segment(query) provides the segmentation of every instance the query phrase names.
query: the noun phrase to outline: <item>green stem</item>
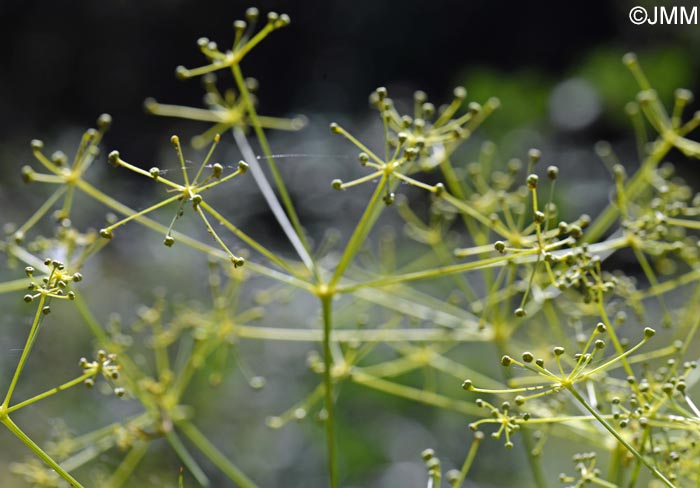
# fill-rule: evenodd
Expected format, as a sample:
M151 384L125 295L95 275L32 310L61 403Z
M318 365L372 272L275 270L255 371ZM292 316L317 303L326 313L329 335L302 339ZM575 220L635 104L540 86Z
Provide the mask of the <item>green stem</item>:
M177 422L178 427L188 439L215 465L230 479L241 488L255 488L258 486L252 481L237 467L218 450L194 425L187 421Z
M48 465L60 476L70 484L73 488L84 488L83 485L74 478L66 471L52 458L44 451L30 438L7 416L3 416L0 421L17 437L26 445L42 460Z
M478 221L488 228L489 228L503 237L510 240L513 236L513 233L508 230L505 226L499 222L494 223L486 216L485 216L471 206L465 201L459 199L445 192L440 197L465 214Z
M254 130L267 161L274 181L287 214L296 233L303 246L304 251L304 255L300 256L306 263L312 267L312 271L316 274L316 270L313 260L303 259L309 255L310 247L286 187L276 165L266 137L244 79L240 68L237 64L232 66L232 71L242 98L245 102L247 111Z
M642 464L640 463L639 459L637 459L628 482L627 488L634 488L638 480ZM645 428L640 444L642 448L649 439L649 429ZM643 448L642 451L640 454L643 454Z
M351 284L337 289L337 293L347 293L355 291L362 288L387 286L405 282L434 278L463 272L499 266L512 262L518 263L517 259L526 256L534 256L540 253L538 249L529 249L518 253L496 256L466 263L461 263L408 273L382 277L376 279L358 283Z
M48 211L60 197L64 194L68 187L66 186L60 186L40 207L16 232L19 233L24 234L36 224Z
M147 408L156 409L153 397L137 386L138 379L142 377L141 368L134 363L124 351L124 346L116 343L111 340L83 299L76 299L74 302L79 314L89 329L96 339L99 346L119 354L119 360L120 366L125 373L122 378L132 395L136 396L141 403Z
M19 291L28 289L27 288L28 281L25 277L20 279L0 283L0 294Z
M334 410L333 386L332 369L333 363L331 352L332 312L332 294L327 294L320 297L322 306L323 322L323 350L324 372L323 376L324 386L324 406L327 415L325 420L328 455L328 465L331 488L337 488L338 484L337 464L336 459L335 421Z
M207 359L217 347L222 346L216 336L205 341L200 341L196 342L192 352L191 351L185 364L176 374L176 378L171 389L171 391L176 399L180 401L194 374L199 370L205 366Z
M125 484L128 479L136 468L147 451L149 444L148 442L142 442L133 446L116 469L112 474L107 484L108 488L118 488Z
M640 462L646 466L652 474L666 486L670 488L676 488L676 486L669 480L653 465L643 456L625 439L614 429L606 419L599 414L597 410L590 405L575 389L572 385L568 385L567 388L572 395L592 414L601 425Z
M644 189L647 176L660 162L666 155L673 146L669 143L665 141L659 143L654 152L648 156L640 168L630 179L625 188L625 195L628 200L633 199L640 192ZM586 231L583 240L587 243L592 243L599 239L612 225L619 214L619 208L614 203L610 203Z
M469 470L474 460L480 444L483 438L483 434L474 437L471 445L464 462L461 468L458 478L451 484L451 488L461 488L465 480Z
M590 480L597 485L606 488L619 488L619 485L609 482L606 480L596 477Z
M255 240L239 229L227 219L203 200L198 206L202 208L216 219L235 235L247 244L289 273L299 279L303 279L293 267L282 259L278 257ZM216 236L213 229L209 224L205 217L202 217L213 235Z
M384 174L378 184L367 206L348 243L329 283L329 287L333 288L341 277L360 247L375 220L374 215L381 195L387 183L387 176Z
M358 384L392 395L408 399L420 403L469 415L478 416L483 415L483 409L477 407L474 403L458 400L436 393L426 390L404 385L366 374L360 371L352 373L352 381Z
M74 379L56 387L46 391L33 397L8 408L6 412L8 414L25 407L31 404L77 385L89 378L95 376L96 372L88 372Z
M130 221L152 212L169 204L180 199L185 198L181 195L175 195L142 210L130 215L123 219L105 228L107 230L112 230L124 225Z
M616 485L620 485L622 482L622 462L625 451L620 444L616 444L614 450L610 454L610 463L608 466L608 473L607 478L613 481Z
M166 431L165 435L169 443L185 466L201 486L206 487L210 487L210 481L202 469L195 460L177 435L174 430L171 429Z
M83 180L77 180L76 185L79 189L96 200L115 211L124 215L132 215L137 212L107 195ZM292 286L310 291L310 286L307 282L268 267L261 264L248 261L246 264L247 269ZM171 234L177 241L211 256L228 261L230 256L218 249L203 243L185 234L173 230ZM170 231L167 227L145 216L141 216L134 220L144 226L161 234L166 234Z
M340 343L357 342L368 343L391 342L459 342L476 341L482 342L494 339L488 331L478 333L471 330L454 329L450 330L435 328L405 329L378 329L338 329L331 331L330 341ZM236 335L241 338L246 339L273 340L304 342L319 342L323 340L323 330L317 329L259 326L239 325L236 329Z
M105 347L112 344L110 339L96 318L88 308L83 299L76 299L74 302L79 314L94 336L100 346Z
M539 457L535 452L536 444L528 429L521 429L520 432L523 442L523 449L529 465L531 474L537 488L548 488L548 483ZM509 335L495 330L495 342L499 355L505 354L506 350L506 345L509 340ZM503 376L506 383L512 378L511 368L502 368ZM496 327L503 327L503 321L499 320L495 322Z
M46 295L41 294L33 322L19 361L9 387L5 398L2 404L2 409L6 409L8 406L15 388L18 380L27 360L33 345L34 341L44 317L42 310L47 301Z

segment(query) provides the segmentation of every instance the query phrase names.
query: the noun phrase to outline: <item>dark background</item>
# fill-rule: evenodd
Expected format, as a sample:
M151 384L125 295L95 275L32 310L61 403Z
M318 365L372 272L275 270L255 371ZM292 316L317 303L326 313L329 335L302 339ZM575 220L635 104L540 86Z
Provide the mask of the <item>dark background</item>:
M592 152L595 141L610 139L630 174L638 163L630 126L623 113L624 104L635 97L637 87L619 59L633 49L668 108L674 88L687 87L698 93L700 26L634 26L628 19L629 9L642 1L521 2L421 0L272 1L262 2L170 0L141 1L0 1L0 206L19 223L41 204L43 188L21 186L19 167L32 160L29 142L33 137L45 140L48 154L59 147L71 156L82 132L104 111L115 117L103 147L97 186L140 209L152 203L159 189L142 177L106 167L104 153L117 148L128 161L146 167L174 168L175 157L167 141L173 132L186 140L207 126L145 115L142 100L151 96L164 103L201 106L202 91L198 80L178 81L174 75L175 66L197 67L205 62L195 43L203 35L227 47L233 36L232 24L250 6L290 14L292 25L269 36L242 63L243 74L260 79L260 114L279 116L307 114L310 127L292 136L272 134L273 153L329 153L336 158L280 159L280 166L304 223L316 239L330 226L353 225L366 202L361 189L343 194L343 203L329 199L331 178L351 176L356 149L328 132L327 123L336 119L368 143L380 141L379 119L367 102L368 93L384 84L398 100L408 99L415 88L427 91L437 104L447 102L454 85L466 85L469 100L485 101L489 96L499 96L503 105L465 147L464 162L471 161L485 138L498 143L500 161L524 156L530 146L542 148L544 165L556 162L561 168L562 211L575 218L582 210L594 214L607 200L611 184L605 168ZM304 368L305 348L264 344L251 349L252 363L268 376L271 387L251 401L243 381L209 404L204 386L199 407L216 444L229 446L231 439L241 440L234 453L243 467L271 485L324 486L322 441L318 429L305 423L269 433L258 417L284 410L312 388L293 375ZM347 403L340 423L346 466L341 467L357 486L420 486L426 474L418 454L424 447L440 447L446 467L462 461L467 426L464 417L358 389L343 393L358 399ZM108 269L91 299L103 317L118 309L127 316L144 295L132 290L158 281L170 284L176 292L195 294L187 271L182 271L163 250L160 237L144 236L133 226L134 244L115 238L97 269ZM242 180L231 187L244 196L247 216L227 211L241 227L275 251L277 228L253 185ZM502 446L493 443L474 474L484 487L500 483L493 473L518 481L523 460L504 462ZM569 80L583 80L594 95L592 103L576 96L557 98L553 94ZM560 124L552 114L561 109L575 121L577 111L595 105L594 117L573 127ZM0 437L2 459L16 459L15 440ZM294 460L267 466L261 452L281 452ZM67 342L58 328L45 348L47 357ZM234 161L240 157L227 136L221 158ZM3 351L16 351L22 335L2 340ZM551 474L560 471L561 458L546 459ZM310 312L298 305L292 316L302 323ZM698 176L687 160L678 169L687 176ZM90 225L103 225L104 208L89 209L99 214ZM45 419L64 414L62 409L46 407ZM81 427L86 413L76 412L73 424ZM172 453L164 447L161 459L174 464ZM90 347L73 345L70 358ZM9 314L1 325L9 327L17 321ZM16 359L8 353L5 361L13 367ZM565 445L562 457L577 446ZM133 261L126 272L118 266Z
M314 181L324 188L333 177L352 177L345 169L335 169L356 151L327 133L328 122L338 121L369 143L378 142L377 116L368 106L367 95L378 86L387 86L391 96L408 101L415 89L424 89L437 104L448 102L453 86L466 85L469 99L483 103L491 95L502 99L502 107L477 135L466 153L471 156L486 137L500 146L499 160L524 156L529 147L542 148L545 163L559 164L581 191L594 191L594 211L606 202L607 189L580 187L590 179L609 177L591 149L596 141L606 138L619 146L624 164L634 167L637 157L632 150L630 125L623 115L623 106L638 90L619 58L630 49L636 51L667 106L671 103L673 88L697 85L699 26L635 26L627 19L630 7L640 2L587 1L530 3L482 1L221 1L161 0L135 2L111 1L37 2L0 2L2 61L0 77L0 166L12 168L0 189L11 193L20 178L18 167L32 159L28 144L33 137L46 141L50 152L59 147L70 155L79 136L103 111L111 114L115 121L103 144L103 155L115 148L132 163L147 167L170 167L174 161L167 142L174 132L186 139L206 129L206 125L145 115L142 106L148 96L163 102L201 107L202 90L198 78L182 82L173 76L176 65L195 67L206 63L195 43L203 35L217 42L223 49L231 43L233 19L243 18L246 7L257 6L264 17L269 10L289 13L293 24L267 37L242 64L244 75L259 79L260 114L279 116L306 114L311 121L300 137L273 134L273 152L330 154L338 157L325 161L286 160L282 168L297 168L296 180L310 181L310 173L301 167L316 166ZM581 78L591 85L598 102L593 119L572 131L552 123L553 100L550 94L562 81ZM307 188L292 186L292 195L309 231L317 237L327 223ZM261 201L253 201L254 217L267 235L277 231ZM588 103L575 93L563 96L567 116ZM226 158L234 161L241 156L227 144ZM147 182L131 177L134 193ZM230 76L221 73L222 87L230 86Z
M106 110L116 118L107 142L136 157L153 158L156 145L152 141L169 133L167 123L145 115L141 109L144 97L151 96L163 101L197 105L201 92L197 80L181 82L173 77L176 64L194 67L204 62L194 40L205 35L225 47L232 37L231 23L253 3L264 13L270 10L289 13L292 25L272 35L243 64L244 72L261 80L261 112L279 114L317 112L355 114L367 112L366 96L376 86L404 83L444 98L466 70L484 66L497 69L505 75L527 68L557 78L577 65L585 54L601 46L614 47L619 53L696 39L699 29L673 26L637 27L626 19L631 2L593 1L570 2L420 1L268 1L264 2L156 0L147 2L103 1L50 2L46 1L0 2L2 65L0 72L0 139L6 144L25 143L32 137L47 138L67 126L84 127ZM697 63L697 56L688 57L688 63Z

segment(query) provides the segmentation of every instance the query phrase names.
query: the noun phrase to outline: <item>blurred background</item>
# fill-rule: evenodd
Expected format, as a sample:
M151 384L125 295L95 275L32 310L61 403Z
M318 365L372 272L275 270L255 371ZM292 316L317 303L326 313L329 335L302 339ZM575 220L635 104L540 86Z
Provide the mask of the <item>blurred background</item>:
M149 180L105 168L105 154L117 148L126 160L143 167L176 168L176 158L167 140L175 132L185 140L206 129L206 125L146 115L142 107L146 96L167 103L201 107L202 90L198 80L180 81L174 77L175 65L195 67L205 63L194 41L203 35L226 47L232 38L232 24L249 6L289 13L293 24L267 38L242 64L243 74L259 79L260 114L275 116L307 115L310 124L299 134L271 133L273 152L291 155L278 161L311 238L319 241L330 226L349 231L338 215L357 216L367 199L360 188L356 200L331 199L330 180L364 174L354 162L356 149L328 132L328 122L337 121L372 147L381 147L380 120L367 102L370 91L385 85L393 98L410 103L413 91L423 89L437 105L450 101L454 86L466 86L470 102L498 96L503 104L459 154L468 162L486 139L496 143L498 161L524 156L531 146L543 150L543 165L558 164L563 191L575 195L563 210L570 216L595 212L607 203L610 186L607 171L592 149L601 138L610 141L630 173L638 164L632 132L623 108L638 89L620 59L625 52L634 51L666 107L672 103L674 88L683 87L698 93L700 26L636 26L627 17L632 5L679 5L683 2L577 1L547 3L431 0L375 1L232 1L154 0L146 2L107 0L99 2L1 1L0 136L0 199L2 222L22 222L49 194L42 189L28 195L22 186L19 167L32 162L29 140L44 139L49 153L60 148L71 156L83 131L104 111L115 118L95 170L97 183L139 209L156 197ZM281 412L312 389L316 377L305 372L304 357L310 346L254 344L246 350L253 369L268 378L268 389L252 394L240 376L231 375L231 388L216 390L217 402L199 401L216 442L263 486L325 486L322 431L314 425L296 424L276 432L264 428L264 416ZM437 449L448 468L461 462L467 446L466 421L461 415L425 408L376 393L354 392L352 386L343 392L345 404L339 429L343 442L345 486L406 487L423 485L426 474L418 453L429 446ZM146 297L131 285L156 274L177 293L187 277L165 256L159 240L151 244L118 243L105 255L112 258L139 255L127 269L133 274L105 280L90 297L101 318L118 309L127 318ZM280 253L290 252L254 186L237 184L235 195L219 195L219 203L235 209L236 223ZM504 466L500 444L483 452L473 473L474 486L528 486L529 480L513 481L525 466L517 453ZM49 331L38 346L37 384L52 384L63 365L44 370L41 361L55 361L57 343L65 347L59 354L79 358L89 343L74 326L75 340L67 341L65 331ZM0 335L2 378L11 374L23 336L16 324L27 320L17 296L0 298L9 313L0 318L0 327L14 332ZM102 410L73 411L68 421L76 432L124 412L110 400ZM178 462L165 446L162 458L142 480L163 484ZM48 431L62 404L38 405L31 419L37 432ZM0 432L0 463L14 462L24 455L8 432ZM214 159L232 163L241 158L228 137ZM81 209L89 224L99 228L105 210ZM682 175L697 182L698 171L684 162L677 168ZM286 316L301 322L308 318L302 308L290 306ZM17 481L0 469L0 485L13 487ZM100 263L102 276L111 277L116 264ZM186 297L206 297L206 289L187 289ZM80 398L68 392L63 406ZM562 460L549 460L553 474ZM213 474L214 486L229 486ZM2 278L17 278L16 273L3 271ZM194 393L210 398L204 387Z
M545 155L545 163L571 164L570 177L585 186L579 176L604 177L604 165L593 163L592 144L603 137L615 143L629 139L630 129L622 108L635 92L635 82L619 61L623 53L634 49L663 101L671 104L673 89L697 84L698 58L690 55L700 42L698 26L632 25L627 15L634 4L655 5L651 2L603 1L552 3L545 7L485 1L378 2L361 0L354 2L301 1L257 2L260 11L288 12L293 25L265 40L243 64L244 74L259 79L260 113L270 115L306 114L311 121L302 138L276 148L276 152L348 154L348 145L328 136L327 122L334 119L359 135L375 134L376 114L368 109L367 96L377 86L387 86L392 97L408 100L415 89L424 89L437 104L449 102L452 87L462 85L468 89L468 100L482 102L492 95L500 98L503 106L478 135L495 141L502 159L523 155L527 147L538 146ZM7 24L1 33L3 69L0 75L0 166L13 167L29 158L28 140L37 137L51 142L72 130L81 132L103 111L113 115L115 122L106 139L105 150L117 148L134 162L165 167L163 151L172 132L189 137L207 126L147 116L141 107L146 96L163 102L201 107L202 92L199 80L178 81L174 76L174 66L196 67L204 63L194 41L204 35L226 47L232 37L232 20L242 17L248 2L156 0L137 5L121 1L60 3L37 1L0 3L0 14ZM326 180L323 168L348 162L311 158L312 171L303 170L302 181ZM302 187L293 190L303 213L315 207ZM292 173L301 163L299 158L288 158L283 165Z

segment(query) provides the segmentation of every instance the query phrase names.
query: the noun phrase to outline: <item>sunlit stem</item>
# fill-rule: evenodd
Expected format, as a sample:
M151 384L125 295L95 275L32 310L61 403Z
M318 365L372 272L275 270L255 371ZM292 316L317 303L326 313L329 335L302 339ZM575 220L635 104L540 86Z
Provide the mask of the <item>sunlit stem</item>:
M183 176L183 180L186 188L190 188L190 184L188 175L185 161L180 142L178 136L172 136L171 141L177 153L181 168Z
M472 465L477 453L479 447L483 439L483 435L475 435L471 445L464 462L460 470L459 475L454 481L451 485L451 488L461 488Z
M61 385L46 391L22 402L12 406L7 409L7 414L9 414L45 398L49 397L57 393L68 389L74 386L82 383L87 379L96 375L97 371L93 371L84 374L72 380Z
M182 192L185 188L181 185L159 175L154 177L151 173L129 163L120 158L113 159L113 163L130 170L131 171L162 183L178 191Z
M205 488L210 486L210 482L206 474L189 452L176 433L173 429L171 429L166 431L165 435L169 443L180 459L200 485Z
M455 97L450 104L445 109L440 115L433 125L434 128L438 128L450 120L450 119L457 111L463 103L463 99Z
M628 181L625 187L625 193L628 200L634 199L648 184L648 177L650 173L666 155L673 146L668 142L663 141L654 146L654 150L645 160L640 168ZM617 218L620 209L615 205L611 203L605 209L595 220L586 231L583 241L587 243L591 243L597 240L607 231Z
M5 416L0 421L17 437L34 452L34 454L48 465L74 488L84 488L82 484L80 483L57 463L54 459L45 452L14 423L9 417Z
M315 263L310 255L310 247L293 203L275 162L256 110L240 68L236 65L231 68L238 88L245 103L248 114L259 143L267 159L267 163L280 196L284 210L281 207L264 174L259 166L244 134L240 128L234 128L234 138L245 159L250 162L253 175L267 202L291 243L308 269L318 278L318 271Z
M139 442L132 447L117 468L112 474L107 484L107 488L118 488L124 485L138 465L140 463L148 448L149 444L148 442Z
M367 175L348 182L345 182L340 185L340 189L346 189L366 182L371 181L379 177L384 174L384 170L380 170L375 172L374 172Z
M115 211L124 215L133 215L136 211L107 195L91 185L81 180L77 180L76 184L82 191ZM246 268L260 274L302 289L311 291L311 285L306 281L270 268L258 263L247 262ZM221 250L201 242L185 234L173 231L172 234L178 241L192 248L218 259L229 259L227 255ZM161 234L167 234L168 228L161 224L145 216L141 216L135 220L142 225Z
M328 464L330 483L331 488L338 488L337 459L337 449L335 434L335 402L333 390L333 382L332 371L333 363L331 347L332 317L332 306L333 294L326 294L319 297L321 299L323 320L323 350L324 372L323 376L324 390L324 408L326 412L325 424L326 430L326 437L328 453Z
M653 475L657 478L666 486L670 488L676 488L676 486L670 481L653 465L643 456L622 436L614 429L607 420L578 393L572 385L568 385L567 388L570 393L583 405L585 409L589 411L603 427L639 461L646 466Z
M62 176L62 169L57 166L50 160L39 150L34 150L33 153L34 157L46 168L53 173L57 175Z
M210 159L220 140L219 134L216 134L209 150L200 167L193 180L193 185L196 185L204 169L207 165Z
M51 208L58 199L66 192L67 188L66 186L61 186L48 198L46 200L35 212L15 233L18 234L24 234L36 224Z
M368 375L361 372L357 372L352 374L352 381L354 382L385 393L404 398L420 403L475 416L483 416L483 410L472 403L455 399L436 393L426 390L405 385Z
M199 121L217 123L222 121L226 112L222 111L215 111L207 109L188 107L177 105L159 103L152 100L146 101L146 109L149 113L160 116L182 118Z
M61 175L54 175L39 173L32 173L31 180L33 182L37 182L51 184L62 184L66 182L66 177Z
M700 112L696 112L693 117L689 120L682 126L677 131L680 136L684 136L695 129L700 125Z
M340 126L336 126L337 132L344 137L353 144L358 147L361 151L365 153L379 165L382 166L386 163L384 161L355 137Z
M202 201L198 206L204 210L240 239L271 261L295 276L299 274L297 270L249 236L239 229L206 202Z
M491 258L487 258L467 263L462 263L439 267L431 269L390 276L382 277L364 282L346 285L337 289L338 293L346 293L354 291L358 289L370 287L381 287L400 283L446 276L450 274L463 272L502 265L509 262L517 262L517 257L538 254L539 250L534 249L523 251L517 256L498 256Z
M437 193L437 186L427 184L405 175L397 172L393 175L409 184L428 191L432 193Z
M512 237L512 233L502 224L500 222L492 223L490 219L482 214L471 206L466 202L451 195L447 192L443 192L441 197L456 208L468 215L507 239Z
M204 191L217 186L242 174L247 170L240 167L246 162L239 162L239 168L235 171L217 180L204 184L204 183L196 188L196 193L201 193ZM248 168L245 165L244 168Z
M369 202L348 243L329 283L329 287L333 288L337 283L354 257L375 221L375 216L382 192L387 184L387 175L383 174Z
M81 162L85 160L84 158L87 149L91 142L93 138L91 131L86 131L82 136L80 144L76 153L73 161L72 168L75 171L79 171Z
M256 484L252 481L224 455L191 423L187 421L183 421L176 424L182 432L200 451L230 479L241 488L255 488Z
M34 341L45 316L42 310L44 306L48 303L48 299L45 294L41 294L37 307L34 319L19 361L4 400L1 407L4 409L8 408L10 401L20 375L25 365L31 351Z
M233 262L237 262L240 258L234 255L223 241L215 231L204 213L202 207L204 202L202 202L196 206L196 211L203 221L209 233L217 243L230 257ZM207 211L211 213L208 207Z
M183 194L177 194L147 208L137 212L125 218L120 221L105 228L105 230L110 231L122 226L131 221L165 206L180 199L184 199Z

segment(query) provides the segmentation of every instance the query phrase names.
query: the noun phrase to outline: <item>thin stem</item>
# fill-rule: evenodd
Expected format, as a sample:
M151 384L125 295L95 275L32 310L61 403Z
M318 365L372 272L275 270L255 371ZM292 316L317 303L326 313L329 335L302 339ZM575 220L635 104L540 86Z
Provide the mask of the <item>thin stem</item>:
M210 148L200 167L193 180L192 185L195 186L198 184L201 175L208 163L214 151L220 140L220 136L216 135L213 142Z
M625 188L625 193L628 200L630 200L637 196L644 188L647 182L646 179L650 172L655 168L671 149L672 145L666 141L662 141L656 147L654 151L644 162L640 168L629 180ZM585 232L584 241L588 243L594 242L600 238L610 227L618 216L620 208L611 202Z
M453 206L494 231L506 239L512 238L512 233L502 224L500 222L492 223L490 219L482 214L467 203L467 202L449 194L448 192L443 192L440 198L442 198Z
M599 414L597 410L590 405L575 389L572 385L568 385L566 388L583 406L587 410L588 410L605 429L636 458L649 469L651 473L669 488L676 488L676 486L669 480L653 465L643 456L622 436L612 427L608 421Z
M370 181L374 180L379 177L384 173L383 169L379 170L364 176L348 182L345 182L340 185L340 189L347 189L361 184Z
M607 314L604 303L602 290L599 286L598 293L598 307L602 321L606 326L608 335L610 338L616 351L619 355L619 358L628 376L635 377L634 373L626 358L625 351L621 344L614 327Z
M289 264L267 249L255 240L239 229L206 202L203 201L197 206L202 208L216 219L235 235L258 252L283 269L298 278L302 279L297 271ZM213 232L211 226L207 227ZM207 222L205 217L201 217ZM227 249L221 244L224 249ZM216 234L213 234L216 238Z
M143 169L129 163L125 161L119 157L115 161L116 164L129 170L133 172L154 180L169 186L175 190L181 192L185 192L187 187L181 185L159 175L155 176L149 172ZM84 181L82 180L75 180L78 181Z
M196 206L196 211L203 221L209 233L217 243L229 256L234 263L235 263L239 258L232 253L228 247L222 240L211 225L209 221L204 213L202 209L204 202L202 202ZM211 208L207 206L207 211L211 214L216 218L219 214L215 212Z
M540 459L535 450L536 445L528 429L521 429L521 435L523 442L523 450L526 456L532 477L535 483L538 488L547 488L548 484ZM496 347L500 355L504 354L506 350L506 344L510 337L508 333L504 331L496 331L494 339ZM503 368L502 372L505 382L508 383L513 377L511 368ZM503 320L496 321L496 326L502 328L504 324Z
M412 400L416 402L473 416L483 416L483 410L472 403L455 399L433 392L401 384L372 376L361 372L357 372L352 375L353 382L392 395Z
M308 282L267 267L258 263L247 262L245 267L249 270L301 289L311 291L311 287ZM131 215L137 212L110 197L88 183L82 180L77 180L76 185L84 192L96 200L108 207L124 215ZM228 255L218 249L203 243L185 234L175 231L170 234L177 239L177 241L211 256L221 259L229 260ZM161 234L167 234L169 229L165 226L145 216L141 216L135 220L142 225Z
M134 445L127 454L117 468L112 474L106 485L110 488L119 488L126 482L138 465L148 449L149 443L147 442L142 442Z
M6 412L8 414L25 407L31 404L77 385L89 378L95 376L95 372L88 372L74 379L56 387L46 391L33 397L8 408Z
M25 277L20 279L0 283L0 294L19 291L20 290L26 290L28 281Z
M462 263L434 268L426 270L403 274L383 277L359 283L352 284L336 289L340 293L345 293L352 292L360 288L373 287L381 287L405 282L446 276L450 274L503 265L509 262L514 261L521 256L534 255L540 252L536 249L532 249L513 254L484 259L467 263Z
M193 424L187 421L177 422L177 425L184 435L215 465L230 479L241 488L255 488L258 486L252 481L236 466L217 449Z
M379 167L384 167L389 161L384 161L366 146L351 134L344 129L340 126L337 126L337 133L344 137L358 148L363 152L367 154L370 158L376 162Z
M361 245L375 220L374 215L382 193L387 183L387 177L384 173L377 186L346 247L329 283L329 287L332 288L336 285L354 256L358 252Z
M202 469L195 460L177 435L174 430L171 429L166 431L165 435L168 441L175 451L180 459L189 471L201 486L206 487L210 487L210 481Z
M478 332L460 329L453 330L438 328L421 328L419 329L391 329L331 330L330 341L339 343L358 342L367 343L390 342L453 342L476 341L487 341L493 338L488 331ZM273 340L303 342L319 342L323 340L323 330L319 329L258 326L238 325L236 329L236 335L241 338L248 339Z
M332 371L333 363L331 352L332 310L333 294L327 294L320 297L322 306L323 322L323 350L324 372L323 376L324 386L324 406L326 413L325 423L326 427L326 436L328 452L328 465L331 488L338 488L338 482L336 451L335 426L334 404Z
M289 220L296 234L296 239L292 238L292 234L287 234L302 260L310 269L316 273L315 264L309 254L310 247L286 187L276 165L266 137L259 120L258 115L239 66L233 64L232 71L242 98L245 103L248 114L259 143L267 159L268 164L287 215L282 212L284 218L280 220L274 208L280 206L272 192L272 199L266 196L267 201L286 233ZM260 169L243 133L239 128L234 128L234 134L236 141L244 156L253 166L258 166L259 172L265 182L264 174ZM261 181L256 178L256 181L260 187Z
M483 438L482 434L477 436L475 436L462 466L458 478L451 484L452 488L461 488L462 484L463 484L467 474L473 462L479 447Z
M44 451L30 438L7 416L4 416L0 421L17 437L35 453L37 457L38 457L48 465L60 476L70 484L73 488L84 488L82 484L79 482L65 470L50 456Z
M33 227L46 213L53 205L66 191L68 187L66 186L61 186L48 198L46 200L35 212L16 232L23 234Z
M19 361L2 405L2 409L6 409L8 406L15 388L20 375L24 367L32 348L33 343L45 315L42 310L47 301L46 295L41 294L33 322Z
M236 143L244 158L248 160L252 175L262 194L275 217L287 237L302 261L312 272L315 268L315 264L309 253L309 247L306 241L300 224L291 204L291 200L286 192L280 192L283 197L284 209L280 204L273 190L259 164L241 128L234 128L233 132ZM272 175L277 175L276 182L279 190L281 184L284 189L281 177L274 171ZM291 221L287 214L295 216ZM289 204L285 203L284 194ZM269 148L267 150L272 158Z
M145 214L150 213L171 203L180 199L184 199L184 196L180 194L181 195L175 195L162 201L155 204L147 208L128 216L120 221L105 228L107 230L112 230L124 225L133 219L137 219Z

